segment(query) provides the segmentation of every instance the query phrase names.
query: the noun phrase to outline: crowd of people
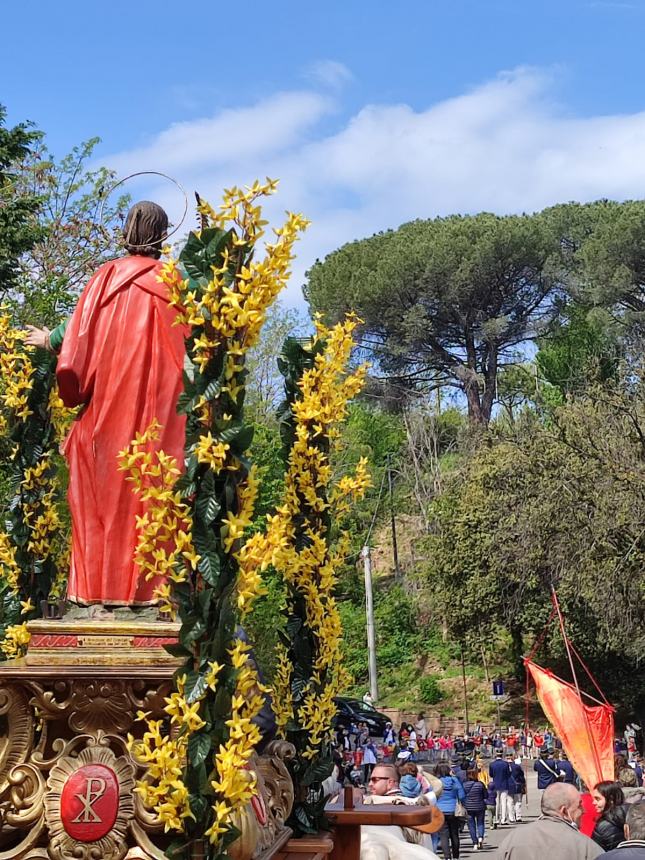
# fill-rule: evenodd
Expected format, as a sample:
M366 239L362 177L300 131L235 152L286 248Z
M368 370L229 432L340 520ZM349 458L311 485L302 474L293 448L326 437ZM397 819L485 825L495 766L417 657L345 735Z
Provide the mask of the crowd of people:
M440 762L450 762L456 757L469 756L492 758L499 753L525 759L538 759L545 750L557 756L562 752L562 742L548 727L541 731L522 730L509 727L504 731L489 731L477 726L473 731L466 733L433 732L428 726L424 714L420 713L415 723L404 722L397 728L388 723L381 739L371 738L366 724L359 722L340 728L337 733L337 744L347 755L351 754L355 760L362 761L360 753L365 754L367 745L372 744L375 753L388 760L394 760L400 750L409 750L419 761Z
M399 735L391 756L387 755L388 745L376 746L364 727L358 728L356 733L343 730L341 736L343 746L336 749L337 779L344 783L348 781L358 788L366 788L371 796L399 797L414 800L418 799L437 808L442 813L442 824L437 832L424 837L425 845L435 853L440 850L445 860L460 857L461 831L467 828L474 852L484 848L487 817L489 827L493 828L522 820L522 800L526 793L526 780L521 761L511 753L497 752L489 767L476 748L424 769L416 760L415 750L408 737ZM356 747L352 756L352 743Z
M382 738L372 739L364 723L339 730L336 752L336 779L345 785L350 782L366 795L363 802L391 801L426 804L435 808L442 818L434 833L403 832L402 838L416 849L402 852L400 848L388 857L460 858L462 837L470 841L472 852L486 848L487 831L521 824L527 797L526 769L535 770L542 814L536 821L512 828L498 849L499 860L542 860L543 852L549 852L549 860L564 858L591 860L603 853L626 860L645 860L645 795L642 760L634 745L621 738L616 741L615 779L587 788L582 785L558 738L548 728L541 732L508 731L487 733L479 731L451 736L447 733L435 734L425 729L422 713L415 724L403 723L397 730L389 723ZM384 832L365 833L365 852L361 852L361 860L387 855L372 850ZM536 736L539 740L537 758L522 753L527 749L534 750ZM573 832L562 832L563 823Z

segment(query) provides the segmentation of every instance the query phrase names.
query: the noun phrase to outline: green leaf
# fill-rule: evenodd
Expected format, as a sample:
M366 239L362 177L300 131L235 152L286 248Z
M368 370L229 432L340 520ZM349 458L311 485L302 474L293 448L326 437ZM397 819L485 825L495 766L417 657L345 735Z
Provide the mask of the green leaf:
M196 549L200 556L198 564L198 569L208 583L213 586L217 585L220 573L220 560L218 552L218 544L215 536L210 528L204 526L200 520L195 520L193 528L193 542Z
M186 465L186 470L185 474L192 480L194 477L199 465L197 458L193 453L187 458Z
M208 228L201 231L199 236L191 232L181 253L180 260L189 276L193 278L201 285L211 280L212 276L212 265L221 263L221 256L224 249L230 242L234 231L225 231L218 228Z
M197 822L205 822L209 807L209 801L201 794L191 792L189 796L189 803L190 809ZM204 780L200 778L199 781L201 782ZM201 773L197 776L201 777Z
M214 590L213 588L205 588L197 594L197 606L204 621L208 622L209 614L213 604Z
M295 817L301 830L305 833L310 834L316 833L317 831L315 824L315 819L307 813L302 805L298 804L295 808Z
M193 670L186 675L185 694L186 701L191 705L201 699L207 687L205 678L205 674L196 672Z
M244 425L232 442L231 446L234 453L240 455L250 446L254 435L254 427L251 425Z
M181 493L184 498L194 495L197 489L196 484L188 475L184 473L179 477L175 483L175 490Z
M164 646L165 650L170 654L175 657L186 657L191 656L192 652L181 644L179 642L174 644L168 644Z
M204 732L198 732L191 734L188 743L188 757L192 765L198 765L205 761L211 749L211 740L210 735Z
M222 382L220 378L210 381L204 390L203 395L204 398L209 401L214 399L220 395L222 387Z
M292 639L296 639L303 625L303 618L297 615L290 615L285 626L288 634Z
M230 715L232 700L231 694L222 686L218 686L213 707L213 712L221 719L228 719Z
M183 624L180 630L180 643L186 646L195 641L205 632L206 628L204 619L192 616L188 622Z
M207 527L215 520L221 509L216 497L214 494L209 494L201 491L196 503L196 509L197 513Z
M220 570L220 561L217 553L209 552L201 555L198 564L198 569L208 584L214 587L218 585Z
M226 443L230 443L236 439L236 438L242 430L244 426L240 421L233 422L220 433L219 436L220 441Z
M300 780L301 784L305 786L309 786L313 783L318 782L322 782L332 773L333 763L331 759L321 758L320 759L312 761L303 774Z

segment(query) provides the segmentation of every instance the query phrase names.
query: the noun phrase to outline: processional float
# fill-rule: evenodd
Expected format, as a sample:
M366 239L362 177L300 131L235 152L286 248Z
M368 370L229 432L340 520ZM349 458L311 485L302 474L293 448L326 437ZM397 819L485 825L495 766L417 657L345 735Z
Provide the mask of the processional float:
M341 556L326 543L331 530L329 507L346 508L368 485L363 463L333 486L328 465L330 441L348 400L360 389L361 373L345 373L355 320L316 335L307 349L294 342L284 360L287 396L281 415L283 435L291 447L286 498L267 531L244 539L258 489L245 453L252 438L243 420L245 352L258 336L267 308L287 279L292 244L306 222L291 214L261 262L254 258L254 245L263 232L257 198L275 190L274 182L226 192L224 205L217 212L198 198L201 229L189 235L178 265L159 263L160 247L167 235L167 215L148 202L133 205L123 230L127 256L105 262L89 282L68 324L53 332L30 333L28 343L59 349L55 374L63 403L78 410L62 446L69 466L68 499L72 522L71 564L51 562L60 519L53 502L56 473L54 415L63 405L48 389L56 360L42 350L30 361L21 352L24 338L3 328L2 371L16 371L12 387L2 395L15 417L11 466L18 492L8 516L12 534L0 533L0 563L14 593L22 596L26 623L9 627L3 649L14 657L0 664L0 860L138 860L284 857L357 859L361 822L423 824L432 813L420 808L329 809L335 833L315 834L324 804L320 781L331 771L320 751L328 746L340 660L340 622L333 598L334 566ZM276 678L272 715L239 620L259 593L259 570L270 563L285 576L289 617ZM290 840L293 808L310 839ZM48 580L69 568L66 597ZM170 619L176 608L182 624Z

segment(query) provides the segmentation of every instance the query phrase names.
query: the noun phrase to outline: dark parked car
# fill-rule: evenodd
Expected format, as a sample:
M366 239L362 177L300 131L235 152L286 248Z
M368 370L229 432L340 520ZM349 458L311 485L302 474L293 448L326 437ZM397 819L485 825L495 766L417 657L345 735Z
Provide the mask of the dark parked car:
M352 723L357 724L361 722L366 724L372 737L382 737L389 719L384 715L371 706L366 704L360 700L342 697L338 697L334 699L338 709L334 722L334 727L343 727L349 729Z

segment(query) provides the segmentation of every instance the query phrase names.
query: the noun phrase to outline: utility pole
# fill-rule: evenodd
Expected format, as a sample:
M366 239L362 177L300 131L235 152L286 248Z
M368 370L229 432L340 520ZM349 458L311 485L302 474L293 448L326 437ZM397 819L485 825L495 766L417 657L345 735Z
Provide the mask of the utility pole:
M465 668L465 661L463 643L461 645L461 655L462 675L464 694L465 727L465 733L468 734L469 732L469 722L468 705L467 688Z
M370 694L375 705L378 700L378 693L375 632L371 565L370 549L369 545L364 545L361 553L364 564L367 630L368 662L369 682Z
M393 487L392 470L391 468L390 457L388 454L387 463L387 472L388 482L389 500L391 520L392 543L394 570L395 578L400 579L400 571L399 564L395 514L394 510Z

